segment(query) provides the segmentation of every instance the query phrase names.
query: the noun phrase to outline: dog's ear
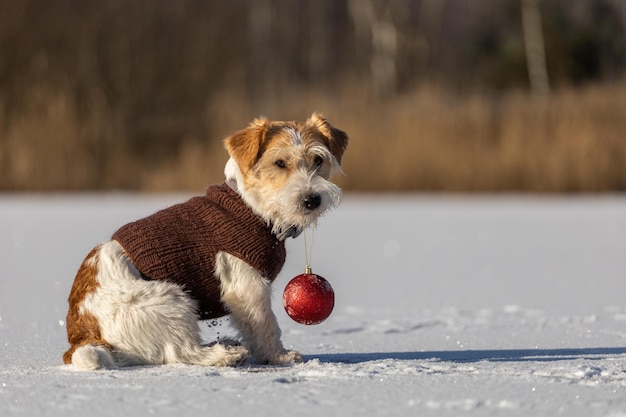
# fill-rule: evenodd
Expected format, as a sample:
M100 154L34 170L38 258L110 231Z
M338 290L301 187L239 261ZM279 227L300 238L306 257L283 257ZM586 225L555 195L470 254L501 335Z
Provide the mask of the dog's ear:
M324 116L318 113L313 113L306 123L308 125L314 127L318 130L328 139L330 151L336 159L340 165L342 157L347 147L349 139L347 134L343 131L332 126L324 117Z
M236 162L242 172L246 173L251 170L258 160L261 154L261 146L265 139L269 123L269 119L262 117L255 120L247 127L230 135L225 141L225 146L230 155Z

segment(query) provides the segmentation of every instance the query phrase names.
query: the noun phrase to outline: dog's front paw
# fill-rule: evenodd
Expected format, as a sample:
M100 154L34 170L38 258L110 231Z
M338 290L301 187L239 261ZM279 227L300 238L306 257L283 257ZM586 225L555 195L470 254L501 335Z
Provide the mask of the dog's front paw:
M303 357L299 352L292 350L284 350L278 354L268 361L270 365L283 365L288 364L299 363L303 362Z

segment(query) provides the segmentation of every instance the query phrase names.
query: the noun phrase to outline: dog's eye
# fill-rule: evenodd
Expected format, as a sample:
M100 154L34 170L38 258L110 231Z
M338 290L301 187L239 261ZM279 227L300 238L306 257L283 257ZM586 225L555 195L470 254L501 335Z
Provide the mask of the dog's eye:
M286 168L286 164L284 160L280 159L274 162L274 165L282 169Z
M316 168L320 167L323 163L323 158L319 156L316 156L314 159L313 166Z

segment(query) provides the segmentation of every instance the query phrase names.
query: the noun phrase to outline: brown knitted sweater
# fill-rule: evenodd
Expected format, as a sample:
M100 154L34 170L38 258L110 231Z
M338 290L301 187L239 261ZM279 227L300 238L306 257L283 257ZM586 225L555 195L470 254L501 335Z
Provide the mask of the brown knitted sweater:
M198 303L198 313L201 320L220 317L229 314L220 300L220 280L214 276L215 256L218 251L224 251L241 259L259 271L261 275L273 281L281 270L285 260L285 245L271 231L270 227L245 204L239 195L226 184L209 186L205 196L195 197L184 203L176 205L124 226L114 233L113 238L118 241L128 254L132 262L146 279L163 280L181 285Z

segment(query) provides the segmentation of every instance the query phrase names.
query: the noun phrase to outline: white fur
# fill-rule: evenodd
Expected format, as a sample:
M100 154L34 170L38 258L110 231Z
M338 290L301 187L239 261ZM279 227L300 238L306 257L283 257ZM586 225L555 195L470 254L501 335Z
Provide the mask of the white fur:
M215 274L220 279L222 300L227 306L231 314L231 322L239 331L243 339L244 344L249 348L255 362L264 363L283 363L303 360L297 352L285 351L280 340L281 332L274 314L271 308L271 282L259 274L259 272L240 259L225 252L217 252Z
M293 142L294 146L298 146L302 145L302 139L301 135L299 131L295 129L290 129L290 133L292 134Z
M230 365L246 357L246 349L240 346L202 345L194 301L178 286L169 282L143 280L119 244L114 240L102 245L99 250L97 280L100 285L97 290L87 295L81 306L81 313L88 312L98 320L102 337L116 349L110 354L102 347L87 345L77 349L72 356L72 363L79 369L94 369L111 366L112 362L118 366L149 364L184 363L203 365Z
M72 363L75 368L79 370L93 370L101 368L115 367L115 360L109 350L102 346L96 346L88 344L78 347L72 355Z
M239 188L239 193L246 191L240 185L244 183L243 176L235 160L231 156L228 160L225 166L224 173L226 181L233 181L237 183Z

